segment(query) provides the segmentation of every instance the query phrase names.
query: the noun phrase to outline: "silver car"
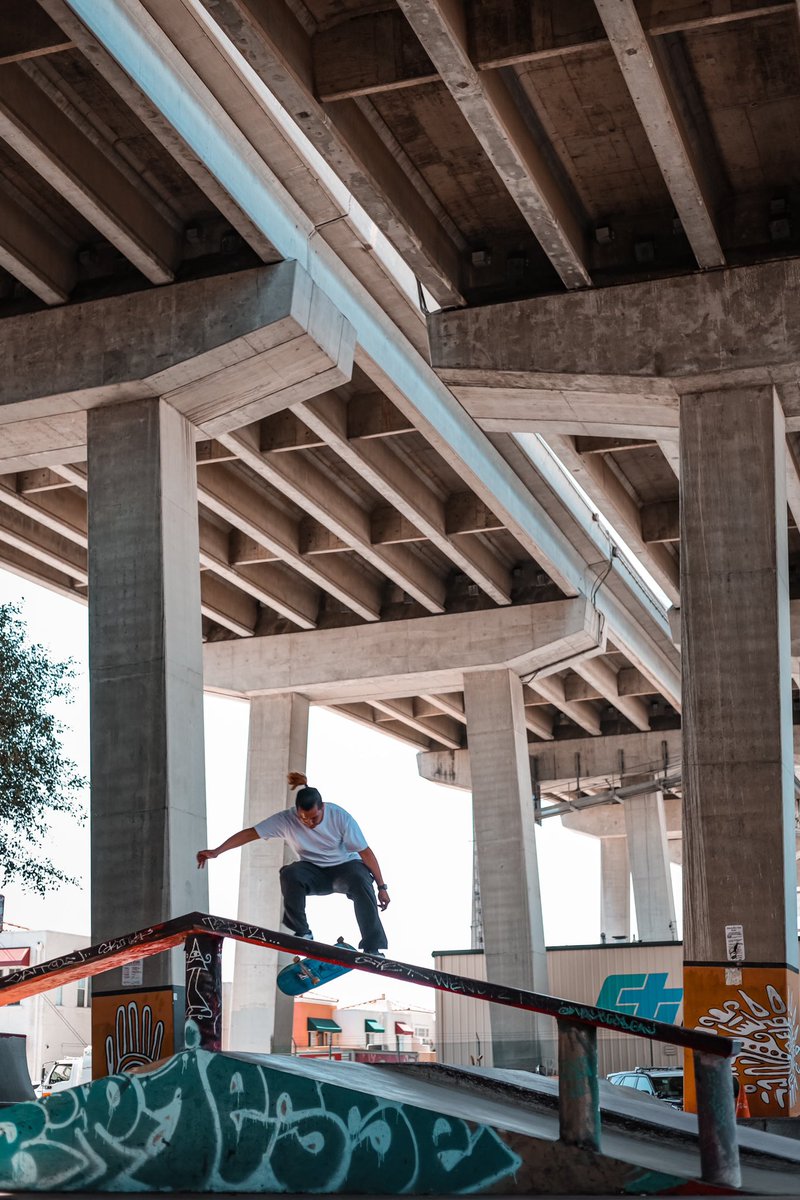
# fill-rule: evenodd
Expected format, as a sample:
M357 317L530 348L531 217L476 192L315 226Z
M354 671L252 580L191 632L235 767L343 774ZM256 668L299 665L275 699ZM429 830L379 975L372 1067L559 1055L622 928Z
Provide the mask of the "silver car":
M653 1068L636 1068L629 1071L612 1073L607 1076L608 1082L617 1086L628 1087L667 1103L680 1110L683 1106L683 1068Z

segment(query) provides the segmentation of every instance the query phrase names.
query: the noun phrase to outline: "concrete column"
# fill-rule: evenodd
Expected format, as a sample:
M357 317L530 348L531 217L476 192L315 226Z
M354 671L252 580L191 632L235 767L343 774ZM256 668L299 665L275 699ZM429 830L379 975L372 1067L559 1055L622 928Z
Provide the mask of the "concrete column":
M750 1051L738 1067L753 1116L788 1116L800 1112L791 1042L792 1012L796 1011L798 950L795 901L793 747L792 742L784 418L771 387L756 387L684 396L680 402L683 713L685 1024L720 1030L720 1014L726 1013L725 1032L745 1029Z
M627 797L624 802L628 854L633 885L638 937L641 942L676 940L677 930L663 794L660 788L650 793Z
M549 990L539 885L532 792L521 680L513 672L502 668L464 674L464 689L470 751L474 818L480 885L487 978L494 982L544 992ZM555 1061L554 1032L549 1021L516 1010L495 1006L491 1014L493 1065L533 1069L538 1062Z
M306 771L309 702L300 695L287 694L252 697L250 713L244 828L294 803L285 778L290 770ZM232 1001L231 1048L242 1051L288 1053L291 1047L293 1000L277 991L275 981L278 968L290 960L286 956L243 943L236 944ZM241 858L238 919L279 930L283 910L278 871L292 856L282 841L259 841L244 847Z
M607 942L618 940L630 941L631 931L630 894L630 874L627 839L623 836L605 836L600 839L601 845L601 932Z
M92 939L94 943L195 910L207 910L207 874L196 869L195 850L206 844L201 624L195 452L191 426L177 411L155 398L88 411L89 629L91 732L91 807ZM183 950L143 960L143 984L173 987L182 996L184 979ZM111 991L119 985L120 971L105 974L97 987Z

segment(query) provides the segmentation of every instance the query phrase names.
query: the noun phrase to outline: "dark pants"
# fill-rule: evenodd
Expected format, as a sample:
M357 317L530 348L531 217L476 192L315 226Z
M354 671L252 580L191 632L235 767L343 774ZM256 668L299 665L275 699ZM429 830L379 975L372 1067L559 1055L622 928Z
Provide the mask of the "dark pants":
M371 872L359 859L325 867L306 861L297 861L281 868L280 880L284 903L284 921L299 937L307 932L306 896L313 895L345 894L353 902L361 936L360 947L367 952L373 952L387 947L388 943L379 915Z

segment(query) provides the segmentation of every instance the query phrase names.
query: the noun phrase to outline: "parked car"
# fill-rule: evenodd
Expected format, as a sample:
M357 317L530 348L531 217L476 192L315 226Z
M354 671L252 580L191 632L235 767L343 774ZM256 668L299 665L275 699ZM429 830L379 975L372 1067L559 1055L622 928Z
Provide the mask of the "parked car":
M48 1062L43 1065L41 1079L34 1089L38 1098L43 1098L60 1091L92 1081L92 1048L88 1045L81 1056L66 1056L58 1060Z
M683 1108L683 1068L646 1068L638 1067L630 1071L612 1073L607 1076L607 1080L614 1085L631 1088L665 1102L676 1108Z

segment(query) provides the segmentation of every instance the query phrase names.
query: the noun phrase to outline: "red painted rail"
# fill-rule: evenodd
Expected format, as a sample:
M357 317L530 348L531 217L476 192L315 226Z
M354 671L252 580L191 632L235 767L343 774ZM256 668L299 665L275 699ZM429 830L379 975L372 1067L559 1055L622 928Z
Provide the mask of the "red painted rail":
M220 948L226 938L339 964L369 973L549 1016L557 1020L559 1052L559 1117L561 1142L596 1151L600 1145L600 1117L597 1066L597 1029L604 1029L681 1046L692 1051L697 1084L700 1151L703 1181L726 1187L739 1187L740 1173L730 1061L739 1051L739 1043L728 1038L655 1021L650 1021L544 994L473 979L298 938L250 924L195 912L12 973L0 981L0 1007L75 980L95 975L183 944L187 954L187 1018L196 1022L200 1046L212 1050L220 1049L221 1005Z
M191 933L232 939L347 966L381 976L538 1013L574 1023L650 1039L729 1059L737 1053L737 1044L731 1039L658 1021L638 1019L625 1014L548 995L505 986L301 939L254 925L196 912L26 968L21 968L0 981L0 1007L80 978L94 975L182 944Z

